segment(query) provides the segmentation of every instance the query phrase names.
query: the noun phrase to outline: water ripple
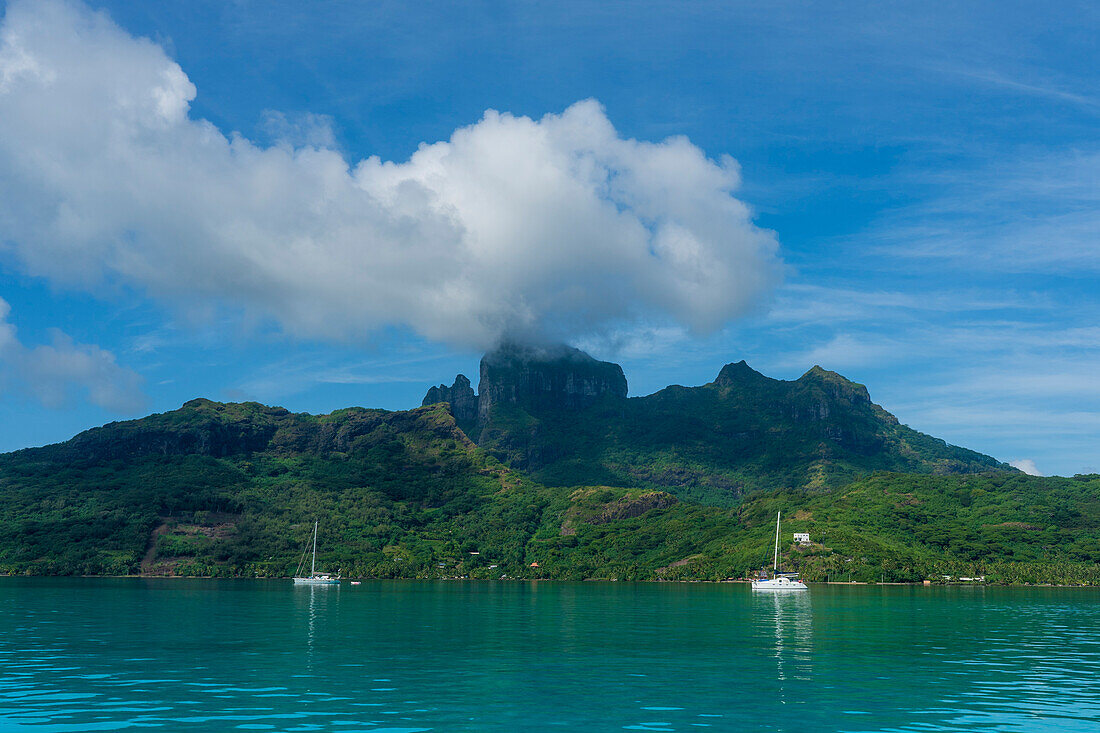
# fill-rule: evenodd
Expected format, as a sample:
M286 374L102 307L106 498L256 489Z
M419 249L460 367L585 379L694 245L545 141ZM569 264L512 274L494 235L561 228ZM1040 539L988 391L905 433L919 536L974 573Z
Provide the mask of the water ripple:
M182 730L486 731L561 728L580 730L895 731L1095 731L1100 723L1100 602L1095 592L1069 589L935 589L820 586L796 597L752 594L741 585L367 583L352 593L315 593L275 583L0 578L0 730L58 732L155 727Z

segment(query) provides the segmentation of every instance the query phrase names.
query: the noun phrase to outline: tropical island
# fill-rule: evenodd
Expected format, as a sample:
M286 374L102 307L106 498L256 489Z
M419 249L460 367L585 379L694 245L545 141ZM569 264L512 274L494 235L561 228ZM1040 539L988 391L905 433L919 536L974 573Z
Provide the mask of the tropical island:
M0 572L9 574L288 577L317 518L320 523L318 565L353 578L716 580L742 577L769 561L776 511L784 514L783 563L811 581L910 582L979 577L990 583L1100 584L1100 476L1031 477L999 461L910 429L873 401L864 386L816 366L793 382L767 378L742 361L726 365L712 382L696 387L671 386L645 397L629 397L622 368L569 347L505 344L482 358L478 393L464 375L429 389L420 408L397 412L354 407L319 416L249 402L225 404L196 398L176 410L89 430L63 443L0 455Z

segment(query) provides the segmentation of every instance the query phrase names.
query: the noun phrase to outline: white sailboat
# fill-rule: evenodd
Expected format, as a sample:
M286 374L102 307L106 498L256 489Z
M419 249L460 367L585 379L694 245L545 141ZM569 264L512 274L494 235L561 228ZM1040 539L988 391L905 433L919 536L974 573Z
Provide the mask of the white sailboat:
M315 520L315 524L312 542L312 557L310 574L307 576L300 576L299 574L304 563L304 554L293 579L295 585L338 585L340 581L338 576L335 577L329 574L316 572L316 550L318 526L318 522Z
M809 589L804 582L799 579L797 573L779 573L778 554L781 512L777 512L773 577L769 579L753 579L752 584L752 590L771 591L805 591Z

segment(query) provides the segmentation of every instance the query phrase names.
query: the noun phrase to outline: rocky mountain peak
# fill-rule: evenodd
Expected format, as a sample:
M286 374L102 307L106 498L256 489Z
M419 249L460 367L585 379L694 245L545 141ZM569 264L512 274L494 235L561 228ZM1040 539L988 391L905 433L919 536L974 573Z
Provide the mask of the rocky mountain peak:
M597 360L581 350L562 344L543 346L506 343L484 355L481 361L479 389L476 395L468 378L459 373L451 386L440 384L429 389L422 402L424 406L444 402L449 403L456 421L475 436L479 434L480 427L486 424L493 409L502 405L514 405L532 412L563 410L576 411L590 406L606 395L626 399L627 382L620 365Z
M720 387L728 387L756 380L768 378L750 367L744 359L738 362L726 364L721 370L714 382L714 384Z
M445 402L451 405L451 414L461 423L476 420L478 413L478 399L474 392L470 380L464 375L458 374L450 387L442 384L430 388L422 402L422 406Z
M834 399L845 400L854 405L861 404L870 404L869 392L865 386L851 381L838 373L824 369L816 364L796 381L800 384L812 388L818 388Z
M511 404L537 411L549 409L580 410L593 404L606 394L623 399L627 396L627 382L621 367L614 363L599 361L582 351L565 345L535 346L505 344L482 357L480 369L479 398L479 417L485 419L494 406Z

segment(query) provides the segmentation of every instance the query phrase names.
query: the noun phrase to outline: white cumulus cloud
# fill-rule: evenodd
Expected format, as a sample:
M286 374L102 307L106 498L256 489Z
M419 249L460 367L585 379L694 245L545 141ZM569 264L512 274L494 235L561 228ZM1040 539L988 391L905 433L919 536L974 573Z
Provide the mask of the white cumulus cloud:
M141 389L141 378L134 372L119 365L112 353L94 345L78 344L61 331L53 330L51 343L27 347L18 338L15 326L9 321L10 305L0 298L0 386L6 391L31 397L48 407L59 408L69 403L77 393L93 403L114 412L128 414L138 412L145 404L145 396Z
M1019 470L1028 475L1035 476L1041 476L1043 475L1038 469L1034 460L1028 459L1019 459L1015 460L1009 461L1009 465Z
M697 333L715 330L765 299L779 276L778 245L772 233L754 226L750 209L734 195L740 184L739 168L732 158L711 159L683 136L651 143L623 138L593 99L536 120L488 110L482 119L435 144L423 144L407 161L347 160L331 147L325 118L296 121L268 113L277 141L265 147L189 114L197 90L182 69L155 43L129 35L105 15L66 1L10 2L0 29L0 239L31 273L71 287L98 288L114 282L139 287L157 299L187 307L226 306L278 324L290 334L313 338L362 340L381 327L407 328L437 342L486 348L502 336L579 339L639 326L676 325Z

